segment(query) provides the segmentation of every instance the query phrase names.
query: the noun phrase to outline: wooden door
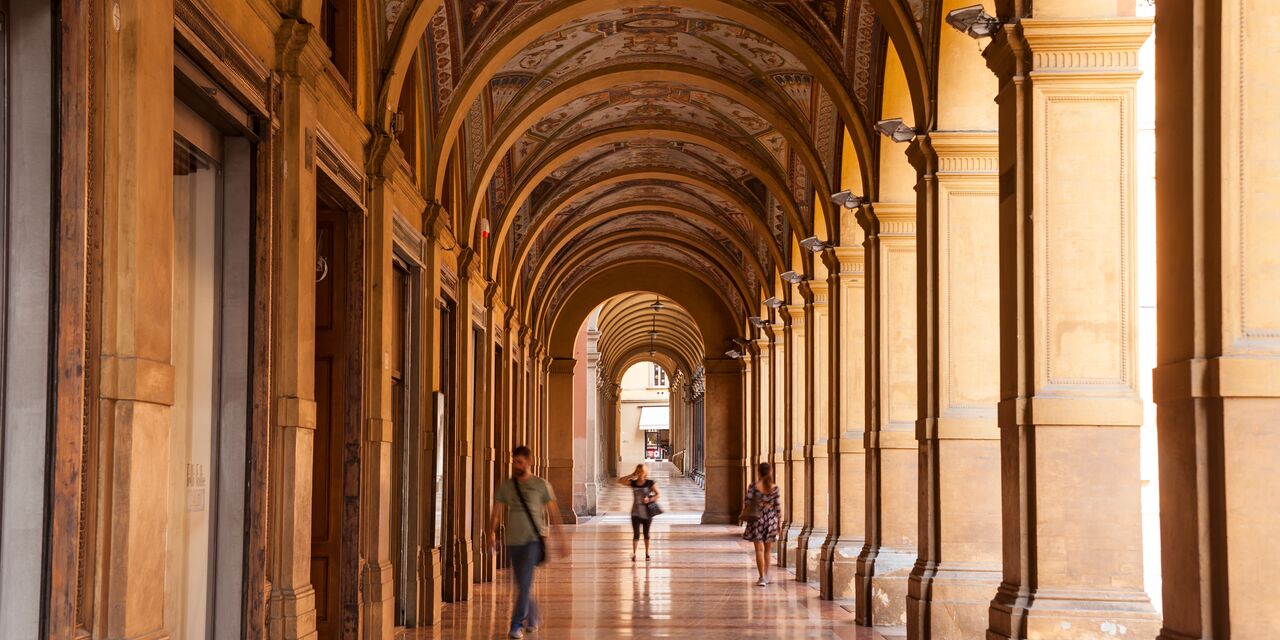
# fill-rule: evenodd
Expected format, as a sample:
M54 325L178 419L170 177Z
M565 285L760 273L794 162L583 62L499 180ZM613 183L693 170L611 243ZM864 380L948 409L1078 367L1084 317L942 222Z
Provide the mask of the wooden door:
M318 638L322 640L341 638L343 625L341 600L342 572L344 471L347 353L347 240L345 230L345 214L319 206L317 213L317 247L324 266L318 266L315 300L315 370L316 422L313 465L311 580L316 596Z

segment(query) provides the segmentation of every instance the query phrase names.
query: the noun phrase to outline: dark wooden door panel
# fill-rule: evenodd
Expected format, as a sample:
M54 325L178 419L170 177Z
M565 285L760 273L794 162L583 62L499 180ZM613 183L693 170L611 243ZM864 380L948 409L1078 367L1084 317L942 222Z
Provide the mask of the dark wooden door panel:
M317 273L325 276L316 284L315 333L315 385L317 418L314 445L312 512L312 584L316 591L318 638L325 640L341 638L341 608L343 555L342 550L343 536L345 469L345 414L347 346L345 342L346 276L346 239L343 222L345 214L320 208L317 213L317 249L326 266Z

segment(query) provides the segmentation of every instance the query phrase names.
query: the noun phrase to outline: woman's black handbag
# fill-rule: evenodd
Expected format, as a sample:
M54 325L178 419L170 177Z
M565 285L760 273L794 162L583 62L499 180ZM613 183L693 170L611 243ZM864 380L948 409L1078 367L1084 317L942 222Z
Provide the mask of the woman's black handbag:
M644 505L647 513L648 518L652 518L657 515L663 513L663 509L655 502L650 502Z

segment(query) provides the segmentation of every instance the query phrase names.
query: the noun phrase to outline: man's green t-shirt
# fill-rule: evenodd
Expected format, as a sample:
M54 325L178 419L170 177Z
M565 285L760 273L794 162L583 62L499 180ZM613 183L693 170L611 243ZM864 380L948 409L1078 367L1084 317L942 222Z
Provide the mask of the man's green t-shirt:
M510 546L518 546L537 541L540 535L545 536L547 531L546 505L555 501L554 491L547 481L537 476L530 476L528 480L520 483L520 491L537 527L536 533L515 489L515 480L509 478L503 481L495 493L495 502L506 505L505 543Z

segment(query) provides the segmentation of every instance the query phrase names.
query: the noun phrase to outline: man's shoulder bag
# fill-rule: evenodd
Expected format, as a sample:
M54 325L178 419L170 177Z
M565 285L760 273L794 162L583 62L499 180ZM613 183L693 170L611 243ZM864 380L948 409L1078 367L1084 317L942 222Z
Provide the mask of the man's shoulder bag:
M544 564L548 555L545 540L531 511L520 487L520 481L513 478L512 481L519 500L526 515L541 545L541 552L538 561L538 565Z

